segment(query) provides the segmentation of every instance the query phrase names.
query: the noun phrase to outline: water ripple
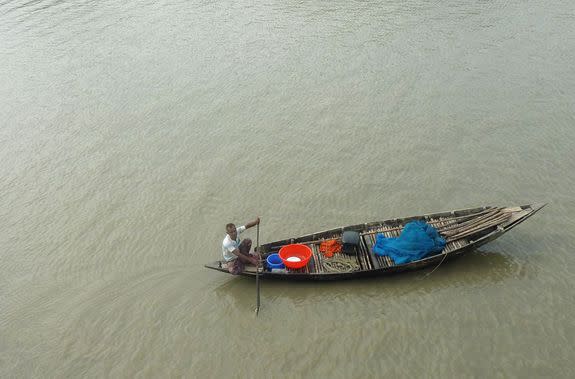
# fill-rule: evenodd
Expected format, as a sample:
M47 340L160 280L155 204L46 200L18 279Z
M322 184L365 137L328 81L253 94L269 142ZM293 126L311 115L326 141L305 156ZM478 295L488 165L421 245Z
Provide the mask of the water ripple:
M0 306L0 377L62 376L165 377L281 376L356 377L393 376L567 376L571 364L573 331L566 316L573 312L573 265L575 162L572 158L574 79L572 41L574 12L568 0L556 0L543 4L520 1L325 1L315 2L111 1L0 1L0 178ZM529 221L479 251L436 269L388 278L342 283L263 283L261 315L254 319L255 283L206 270L200 264L218 258L224 224L262 216L261 240L268 241L343 225L485 204L505 205L545 200L550 205ZM254 364L237 366L248 355ZM491 356L488 366L476 356Z

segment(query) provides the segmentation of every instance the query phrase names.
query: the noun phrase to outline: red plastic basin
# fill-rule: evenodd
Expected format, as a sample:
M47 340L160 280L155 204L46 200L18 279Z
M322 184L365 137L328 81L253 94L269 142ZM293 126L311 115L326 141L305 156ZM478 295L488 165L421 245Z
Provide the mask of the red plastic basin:
M310 247L306 245L300 244L289 244L291 245L286 245L281 248L280 249L278 254L281 259L286 267L292 269L298 269L306 266L310 259L312 255L312 251Z

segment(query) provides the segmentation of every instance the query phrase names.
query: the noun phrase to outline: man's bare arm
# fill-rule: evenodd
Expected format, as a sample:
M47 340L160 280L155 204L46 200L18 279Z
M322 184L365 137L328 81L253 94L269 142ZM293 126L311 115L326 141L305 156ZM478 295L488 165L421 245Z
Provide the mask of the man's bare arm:
M247 229L259 224L260 222L260 218L258 217L257 216L256 220L253 221L246 224L246 229Z

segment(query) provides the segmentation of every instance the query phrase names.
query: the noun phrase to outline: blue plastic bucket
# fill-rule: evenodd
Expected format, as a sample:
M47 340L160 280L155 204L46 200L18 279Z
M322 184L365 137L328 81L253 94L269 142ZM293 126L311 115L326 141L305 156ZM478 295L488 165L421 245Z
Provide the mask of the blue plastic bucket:
M272 253L267 257L266 261L269 269L280 269L285 268L285 266L283 262L277 253Z

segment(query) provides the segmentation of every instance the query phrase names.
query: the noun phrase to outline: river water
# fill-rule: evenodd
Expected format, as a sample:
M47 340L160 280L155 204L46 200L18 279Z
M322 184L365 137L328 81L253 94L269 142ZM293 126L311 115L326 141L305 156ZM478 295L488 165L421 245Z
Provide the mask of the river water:
M235 1L1 0L0 11L0 377L339 377L574 377L575 189L575 7L572 0L537 0ZM549 206L514 230L465 258L427 270L393 277L328 284L262 282L260 315L255 317L255 282L204 269L203 264L220 257L226 222L244 223L261 216L260 241L265 242L350 224L484 205L515 205L546 201ZM246 236L256 239L255 227Z

